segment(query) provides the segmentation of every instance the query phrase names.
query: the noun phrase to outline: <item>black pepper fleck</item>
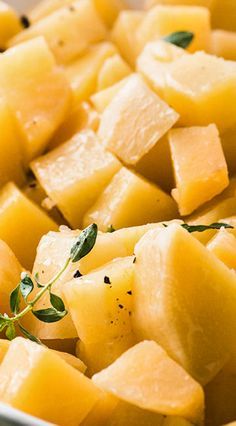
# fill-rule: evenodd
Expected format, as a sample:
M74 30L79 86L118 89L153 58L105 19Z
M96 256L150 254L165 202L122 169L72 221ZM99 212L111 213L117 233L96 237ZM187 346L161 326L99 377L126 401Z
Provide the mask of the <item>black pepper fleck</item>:
M37 187L37 183L35 181L30 183L29 182L29 187L32 188L36 188Z
M105 276L104 279L104 283L107 284L111 284L110 278L107 276Z
M125 307L121 304L119 304L119 308L122 309Z
M78 278L82 277L82 275L78 269L74 274L74 278Z
M133 264L135 264L137 259L135 258L137 257L134 257Z
M130 290L131 291L127 291L128 296L129 295L132 295L132 291Z
M130 312L129 310L129 316L133 315L132 314L131 310Z
M69 5L69 9L71 12L75 12L76 9L74 8L76 7L70 6Z
M22 15L20 19L22 26L27 29L28 28L31 26L30 20L29 19L26 15Z

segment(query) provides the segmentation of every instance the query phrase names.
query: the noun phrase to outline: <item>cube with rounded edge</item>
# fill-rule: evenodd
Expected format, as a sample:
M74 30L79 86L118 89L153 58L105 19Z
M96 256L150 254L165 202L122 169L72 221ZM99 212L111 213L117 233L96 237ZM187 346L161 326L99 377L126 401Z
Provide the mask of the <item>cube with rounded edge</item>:
M7 183L2 189L0 193L0 238L4 240L14 252L24 267L31 270L36 252L36 248L42 235L43 235L51 230L57 230L58 226L53 220L49 218L45 212L27 198L13 183Z
M143 50L137 59L137 71L143 75L148 82L152 88L159 96L164 97L164 90L166 82L166 76L172 62L177 59L183 56L188 54L187 51L170 43L163 40L158 40L151 42L147 43Z
M0 1L0 48L2 49L6 48L6 45L9 39L14 36L22 30L22 26L21 25L20 20L13 8L10 7L6 2L2 1Z
M121 80L113 85L103 90L97 92L92 95L90 99L91 102L97 111L97 112L101 114L106 108L112 100L116 94L120 91L120 89L124 87L129 78L130 77L125 77L125 78Z
M44 189L48 195L56 204L64 216L73 228L80 227L84 214L94 203L100 194L109 183L115 173L119 170L121 166L118 160L110 153L105 151L92 131L88 130L77 134L71 140L55 149L44 156L35 160L31 165L33 171Z
M177 210L177 206L171 197L154 184L146 180L142 177L123 167L113 178L111 182L85 216L83 223L84 227L93 222L97 223L100 230L105 232L111 225L116 229L132 226L143 225L147 223L156 222L173 219L178 216Z
M1 401L23 411L47 421L64 426L77 426L87 415L100 398L100 390L85 376L67 363L52 351L31 341L21 338L16 338L12 343L0 366L0 397Z
M207 245L208 250L209 250L213 253L227 266L231 269L236 269L236 236L224 229L222 229L211 239Z
M127 63L125 61L119 54L115 54L104 61L104 63L99 72L97 82L97 90L100 91L106 89L106 88L111 86L120 81L126 77L131 74L131 69Z
M173 224L164 229L150 231L140 240L135 249L136 260L135 267L134 292L134 309L133 324L140 338L153 339L160 343L174 359L178 362L198 381L203 384L208 383L218 373L225 363L235 344L233 337L236 326L235 312L236 306L236 273L227 267L203 246L199 241L180 226Z
M49 0L51 1L45 0L41 0L39 3L35 4L33 8L30 10L28 14L30 22L33 23L38 21L51 14L57 10L62 8L66 6L72 6L70 5L76 1L74 0Z
M222 57L225 59L230 60L236 60L236 36L235 32L226 31L222 30L213 30L211 36L211 50L210 50L212 54Z
M204 7L192 6L173 6L157 5L148 11L145 17L139 27L137 34L138 43L141 50L147 42L158 38L162 38L174 32L183 31L189 31L194 33L194 38L188 48L189 52L194 52L198 50L207 50L210 43L210 13L208 9Z
M106 426L120 426L124 425L135 426L163 426L164 416L154 412L140 408L136 406L120 400L119 399L116 406L113 410L107 421ZM93 426L95 425L90 425Z
M200 385L186 373L183 368L170 358L167 354L158 344L153 341L143 341L127 351L110 366L93 377L93 382L103 390L112 394L122 400L144 409L152 411L160 414L169 415L181 416L200 425L203 418L204 404L204 396L203 391Z
M10 42L11 46L21 43L26 40L34 38L38 36L43 36L47 42L58 63L63 64L71 62L79 55L92 43L98 42L102 40L106 37L106 29L91 0L77 0L70 6L59 9L35 23L15 37Z
M51 52L43 38L36 38L6 51L4 54L0 55L0 97L3 97L15 113L20 124L25 138L22 143L25 161L26 163L37 155L43 152L53 133L62 122L67 114L71 99L71 92L63 72L56 66L55 61Z
M213 124L206 127L197 127L174 129L169 132L169 139L172 159L176 183L176 188L172 190L172 195L178 204L181 215L186 215L190 214L200 206L221 192L228 186L229 182L227 166L221 144L218 131L215 125Z
M198 52L192 55L185 55L173 62L166 79L165 98L168 103L180 114L180 119L179 124L182 126L193 126L198 125L202 126L215 123L221 132L226 130L236 124L236 63L201 52Z
M101 119L98 135L102 141L106 144L107 149L111 151L127 164L136 164L158 141L177 121L179 117L177 113L171 108L148 87L140 76L136 74L132 74L127 80L126 83L114 97L103 113Z

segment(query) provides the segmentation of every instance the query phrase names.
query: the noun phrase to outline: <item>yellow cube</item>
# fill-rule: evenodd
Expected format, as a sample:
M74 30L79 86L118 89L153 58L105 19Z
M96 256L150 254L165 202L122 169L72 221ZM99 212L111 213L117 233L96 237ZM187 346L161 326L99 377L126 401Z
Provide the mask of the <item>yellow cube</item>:
M103 90L115 84L126 77L131 74L131 69L129 66L119 54L116 54L106 59L98 74L97 89L99 91Z
M71 96L70 88L62 71L56 65L52 54L43 38L37 38L9 50L0 56L0 97L4 98L16 115L22 129L24 137L23 144L24 156L26 163L37 155L43 152L48 143L49 139L65 118L70 104Z
M222 30L214 30L216 31L212 31L211 38L211 53L217 56L222 57L227 60L231 60L235 61L236 59L236 36L235 32L231 32Z
M236 96L236 64L207 54L203 52L198 52L192 55L185 55L174 62L167 76L165 94L166 101L180 114L180 118L179 125L184 126L207 125L211 123L215 123L221 132L225 131L236 124L236 104L233 100Z
M236 31L236 5L235 0L224 0L222 3L222 0L215 0L214 3L212 18L212 22L213 28L215 28L219 29L219 28L230 31Z
M7 340L0 339L0 366L10 346L10 342L11 341Z
M138 407L129 403L118 400L117 405L111 414L106 424L108 426L119 426L123 425L136 426L146 426L148 425L163 426L164 416Z
M160 414L169 415L181 416L195 423L200 424L203 418L204 402L204 395L201 386L186 373L183 368L173 361L161 347L153 341L143 341L127 351L110 366L93 377L93 382L103 390L110 393L121 400L132 404L141 408L155 412Z
M199 241L180 226L174 224L164 229L149 231L139 242L135 249L136 261L135 265L134 294L134 309L133 324L140 339L154 339L164 347L170 355L186 369L198 382L205 384L211 381L224 365L228 358L230 352L234 349L235 343L233 337L236 324L235 314L236 296L236 273L228 268L202 245Z
M186 50L185 50L163 40L159 40L157 41L149 42L145 47L137 59L137 71L142 74L152 88L159 96L164 97L164 91L166 83L166 76L168 72L173 61L187 54Z
M0 186L1 186L11 180L15 181L17 184L22 185L25 181L25 175L23 167L23 158L22 152L21 145L19 141L22 137L20 129L15 116L7 105L3 100L0 100L0 118L1 138L2 148L1 146L0 167Z
M169 132L169 139L172 158L173 166L175 172L176 188L172 190L172 194L178 205L181 216L190 214L200 206L211 199L215 196L220 193L227 187L229 183L227 166L223 152L217 128L213 124L206 127L196 127L175 129Z
M2 1L0 1L0 48L5 50L8 40L22 30L22 27L19 18L13 8L10 7L6 2Z
M235 262L236 254L236 236L226 230L221 229L212 239L211 239L207 245L208 250L209 250L213 253L223 262L231 269L236 269L236 260Z
M144 11L122 11L119 15L115 23L111 33L111 37L112 41L116 44L121 54L131 67L135 67L135 62L140 50L137 43L137 32L140 25L145 15Z
M156 222L173 219L178 216L176 204L171 197L154 184L149 182L142 177L123 167L113 178L111 182L98 199L94 206L88 211L84 218L83 227L87 226L91 223L95 222L101 231L106 232L111 225L116 229L132 226L143 225L147 223Z
M105 60L116 53L116 48L112 43L108 42L103 42L92 46L87 50L85 54L70 64L65 68L65 73L67 77L73 92L75 104L78 105L79 102L86 100L96 91L97 85L97 80L99 72Z
M208 9L203 7L183 6L171 6L159 5L149 10L138 29L137 38L140 49L142 49L148 41L155 39L164 37L174 32L183 31L189 31L194 33L194 38L188 49L190 52L194 52L198 50L207 50L210 42L210 14Z
M102 19L108 27L111 27L118 16L121 10L127 8L126 4L124 0L93 0L93 2L98 12Z
M16 408L47 421L64 426L77 426L87 415L100 398L100 390L85 376L67 363L53 352L48 349L30 341L22 338L17 338L12 342L8 351L4 358L0 368L0 400Z
M44 156L34 161L31 165L33 171L48 195L55 203L73 228L81 227L82 219L85 213L94 203L100 194L108 184L115 173L119 170L121 166L118 160L110 152L105 152L103 148L92 131L87 130L76 135L69 141L50 152Z
M62 8L56 11L50 15L37 22L19 34L10 41L9 45L12 46L27 40L40 36L44 37L53 53L58 63L63 64L71 62L79 55L92 43L98 42L102 40L106 37L106 29L95 8L92 1L88 0L76 0L71 6Z
M90 103L86 102L82 102L73 109L66 119L58 129L51 140L49 146L50 150L51 150L72 138L78 132L83 130L90 129L96 132L98 128L100 120L98 112L92 107Z
M49 0L51 1L46 0L42 0L34 6L29 12L28 14L30 22L33 23L38 21L51 14L57 10L62 8L66 6L72 6L70 5L76 1L74 0Z
M97 112L101 114L106 108L110 103L114 97L126 84L129 80L129 77L127 77L109 87L103 90L99 91L95 93L91 96L90 100L92 104L97 111Z
M213 8L215 0L146 0L145 3L145 8L148 9L158 4L166 5L179 6L185 5L188 6L201 6L209 8L210 10Z
M107 149L127 164L136 164L158 141L177 121L179 117L177 113L171 108L148 87L140 76L136 74L132 74L128 79L126 83L115 96L102 114L98 134L101 140L105 142Z
M13 290L18 284L20 280L20 276L22 271L22 267L17 259L14 254L4 241L0 240L0 261L1 265L0 274L0 301L1 299L0 308L0 312L3 316L4 313L11 315L9 299L10 301L10 295Z
M97 403L82 423L82 426L104 426L104 425L108 426L107 420L109 419L111 415L114 416L114 411L118 403L118 399L109 394L105 392L103 392L101 397Z
M50 230L57 230L58 227L56 223L46 215L47 214L35 204L25 197L21 191L12 183L7 183L0 192L0 238L4 240L14 252L24 267L30 270L32 268L37 246L41 237ZM24 249L22 249L22 244L24 245Z

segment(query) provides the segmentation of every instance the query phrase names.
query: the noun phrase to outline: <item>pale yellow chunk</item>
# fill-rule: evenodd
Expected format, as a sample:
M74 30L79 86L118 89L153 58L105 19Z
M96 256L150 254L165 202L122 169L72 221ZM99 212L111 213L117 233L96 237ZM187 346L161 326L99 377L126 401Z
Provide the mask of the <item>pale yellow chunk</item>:
M215 0L145 0L145 8L148 9L154 6L154 5L161 4L165 5L180 6L184 5L189 6L201 6L209 8L211 10L214 4Z
M77 104L82 101L87 99L96 91L98 74L105 60L116 53L116 48L112 43L108 42L103 42L90 47L86 52L86 53L71 64L66 67L65 72L72 89L75 103Z
M108 426L126 426L124 425L135 426L163 426L164 416L147 410L145 410L136 406L123 401L119 401L117 405L113 411L106 424Z
M123 167L113 178L111 182L98 199L94 206L88 211L84 218L83 225L87 226L91 223L96 222L100 230L106 232L111 224L116 229L132 226L143 225L149 222L158 222L162 220L168 220L173 219L178 216L176 204L172 198L158 187L138 175Z
M203 7L183 6L171 6L159 5L148 11L139 28L137 34L138 41L140 48L143 48L147 42L155 39L164 37L174 32L183 31L189 31L194 33L194 38L188 49L189 51L193 52L199 50L207 50L210 42L210 14L208 9Z
M20 23L20 20L13 8L10 7L6 2L2 1L0 1L0 48L3 49L5 48L8 41L8 40L22 30L22 27Z
M114 411L117 405L118 405L118 399L109 394L105 392L101 393L101 397L97 403L85 419L81 424L81 426L104 426L104 425L108 426L107 421L111 416L114 417Z
M116 94L120 91L120 89L124 87L129 78L128 76L120 81L109 87L103 90L97 92L92 95L90 99L97 112L101 114L106 108L112 100Z
M72 138L78 132L83 130L90 129L96 132L98 128L100 120L99 115L95 109L87 102L83 102L73 108L70 114L62 124L54 135L50 142L49 146L51 150Z
M217 256L220 260L226 264L229 268L236 269L236 240L235 236L226 230L222 229L215 236L212 240L210 240L207 246L208 250L209 250Z
M20 276L22 271L22 267L14 254L4 241L0 240L0 262L1 266L0 271L0 313L2 314L6 313L9 315L11 314L10 307L9 299L9 295L18 284L20 280Z
M105 391L110 393L122 400L128 402L141 408L150 410L160 414L181 416L197 423L201 422L203 416L204 402L204 398L203 391L200 385L191 378L178 364L174 362L158 344L152 341L145 341L138 344L126 352L105 370L93 376L93 382Z
M7 340L0 339L0 366L10 346L10 342L11 341Z
M10 180L12 180L21 185L25 182L25 174L23 168L23 161L21 149L21 143L19 142L22 137L16 118L10 109L4 101L0 99L0 127L1 131L0 142L1 147L0 164L0 186L1 186Z
M72 61L88 47L92 43L98 42L102 40L106 37L106 29L95 8L92 1L88 0L76 0L71 6L62 8L47 16L34 24L11 40L10 45L12 46L27 40L40 36L44 37L53 53L58 63L62 64L66 64Z
M76 1L74 0L40 0L42 1L38 2L28 14L31 23L32 22L33 23L38 21L51 14L57 10L62 8L66 6L72 6L70 5Z
M107 340L119 339L122 336L130 334L132 330L131 319L133 278L133 272L134 266L132 257L116 259L112 262L89 274L65 284L63 288L63 292L71 315L79 337L84 343L95 343Z
M16 408L47 421L64 426L76 426L83 420L99 399L100 393L93 383L81 373L72 367L57 355L48 349L37 344L21 338L17 338L12 342L8 351L0 367L0 400Z
M70 88L62 71L56 67L54 59L45 41L41 38L37 38L33 40L8 50L7 52L0 56L0 97L3 97L15 113L20 124L25 138L23 142L24 159L26 163L37 155L43 152L51 136L64 119L69 107L71 96Z
M108 27L111 27L121 11L127 7L126 1L122 0L93 0L93 2L98 12L102 19Z
M136 164L158 141L176 122L179 118L178 114L156 95L152 92L139 75L133 74L128 79L126 83L116 95L102 114L100 126L98 132L100 139L106 142L107 148L127 164Z
M112 41L116 44L121 54L126 61L133 67L135 67L135 62L140 50L138 46L137 39L137 32L140 25L145 15L144 11L122 11L119 15L115 23L111 33L111 37Z
M221 133L236 124L236 103L231 101L236 97L236 66L235 62L227 61L207 54L203 52L198 52L192 55L185 55L174 62L167 76L165 95L166 100L180 115L180 119L179 124L182 126L205 125L215 122Z
M134 315L133 322L136 330L141 338L154 339L164 347L170 355L184 367L195 379L204 384L209 382L222 368L234 346L233 336L236 325L235 315L236 295L236 273L230 270L189 233L180 226L173 224L165 229L149 231L139 242L135 249L136 260L135 267L134 294Z
M224 0L222 3L222 0L215 0L214 3L212 18L212 22L213 28L215 28L219 29L219 28L230 31L236 31L236 5L235 0Z
M98 75L97 90L100 91L105 89L115 84L126 77L131 74L131 69L129 66L119 54L116 54L106 59L103 65L100 70Z
M137 71L142 74L157 94L162 97L164 96L164 91L166 83L166 75L170 68L171 63L175 60L187 54L187 51L163 40L159 40L147 43L143 50L137 59Z
M176 188L172 190L172 194L178 205L181 215L186 215L190 214L200 206L211 199L215 196L220 193L228 186L229 182L227 166L221 144L218 131L215 125L210 125L207 127L196 127L175 129L170 131L169 138L171 152L176 184Z
M232 32L220 30L216 30L212 32L211 37L211 53L218 56L225 58L223 59L232 60L236 61L236 36L235 32Z
M7 183L0 192L0 238L6 242L16 255L25 268L31 269L36 252L36 248L42 235L43 235L51 230L57 230L58 226L54 221L47 216L45 212L27 198L13 183Z
M84 131L74 136L71 140L42 157L34 161L31 165L33 171L44 189L49 196L56 204L73 229L81 226L82 219L85 213L93 204L114 175L121 167L119 162L110 152L105 152L103 148L92 131Z

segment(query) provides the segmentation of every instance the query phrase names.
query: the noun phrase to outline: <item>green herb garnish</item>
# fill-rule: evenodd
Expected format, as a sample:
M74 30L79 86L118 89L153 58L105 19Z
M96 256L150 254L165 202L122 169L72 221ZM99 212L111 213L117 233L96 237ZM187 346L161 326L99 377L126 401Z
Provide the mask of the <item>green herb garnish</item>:
M190 45L193 40L194 36L194 33L187 31L180 31L178 32L174 32L163 38L163 40L164 40L175 45L184 49L185 49Z
M235 228L231 225L224 223L217 222L210 225L195 225L181 224L181 228L182 227L188 231L190 233L199 232L203 232L209 230L218 230L222 228L229 229L233 229ZM164 228L165 227L168 227L168 225L163 223Z
M52 293L52 287L61 277L72 263L77 262L90 253L96 242L98 229L96 224L93 224L83 230L72 246L69 257L60 271L46 284L41 284L39 280L39 275L37 272L34 277L38 288L40 289L32 300L28 302L28 297L34 289L34 283L29 274L23 272L21 275L21 280L17 287L12 292L10 295L10 308L13 315L11 318L6 314L0 314L0 332L5 330L5 335L9 340L13 340L16 335L16 326L18 326L24 336L29 339L37 343L41 343L40 340L23 327L21 323L21 319L30 312L39 320L46 323L54 323L61 320L68 314L63 301L60 297ZM46 293L49 293L51 307L44 309L34 310L34 308L37 303ZM20 307L23 301L27 306L20 312Z

